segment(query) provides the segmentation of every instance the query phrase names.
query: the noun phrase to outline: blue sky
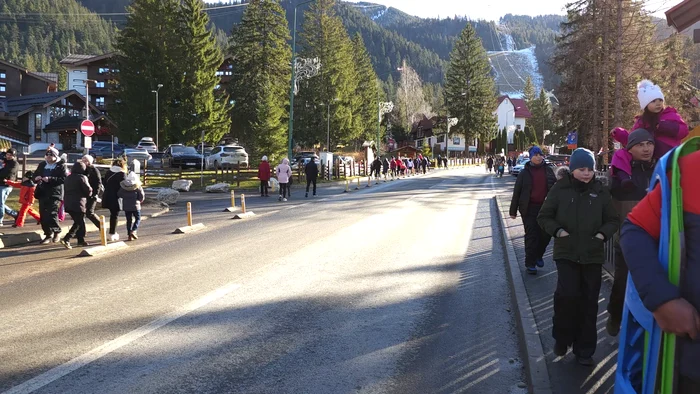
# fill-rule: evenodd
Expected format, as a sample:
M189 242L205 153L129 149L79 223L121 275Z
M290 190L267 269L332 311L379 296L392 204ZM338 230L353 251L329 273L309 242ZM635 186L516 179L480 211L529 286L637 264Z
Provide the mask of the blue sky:
M572 0L495 0L489 1L477 0L368 0L366 1L393 7L410 14L425 17L437 17L444 18L459 15L465 15L472 19L496 20L508 13L520 15L565 14L564 9L566 4ZM653 11L656 16L663 17L663 12L682 0L649 0L648 9ZM349 0L353 2L358 2L358 0Z

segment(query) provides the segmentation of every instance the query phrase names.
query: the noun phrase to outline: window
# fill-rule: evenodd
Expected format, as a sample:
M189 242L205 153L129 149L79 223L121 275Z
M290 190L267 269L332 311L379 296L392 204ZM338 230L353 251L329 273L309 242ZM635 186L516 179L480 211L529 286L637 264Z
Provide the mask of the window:
M460 137L453 137L453 144L455 145L459 145L461 144L461 140Z
M4 84L0 84L0 92L5 92L6 90L6 85Z
M34 126L34 133L35 141L41 141L41 132L43 128L42 118L42 114L40 113L35 113Z
M224 72L222 71L217 71L216 74L216 76L223 76L224 74Z
M0 70L0 79L6 79L6 71L4 70Z
M105 103L105 97L103 96L99 96L95 98L95 105L98 107L104 107Z
M105 82L102 81L102 82L99 81L95 83L95 87L98 88L104 88L105 86Z
M230 71L226 71L224 75L228 76L232 76L232 72Z
M104 68L100 67L98 70L99 75L100 74L104 74L109 73L110 69L108 68Z
M215 87L216 90L220 89L221 87L220 83L219 85L218 83Z
M443 143L445 139L445 137L446 136L442 135L438 137L437 140L438 143Z

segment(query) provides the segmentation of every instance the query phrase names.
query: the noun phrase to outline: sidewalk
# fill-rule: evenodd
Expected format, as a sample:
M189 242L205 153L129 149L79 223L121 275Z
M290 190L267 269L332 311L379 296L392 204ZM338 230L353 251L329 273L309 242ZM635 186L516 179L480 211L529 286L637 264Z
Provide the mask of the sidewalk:
M612 277L603 269L603 282L599 298L598 329L598 345L594 359L598 364L592 368L579 366L571 352L562 358L556 357L553 353L554 340L552 336L553 296L557 283L556 267L552 259L552 242L545 254L545 267L540 269L537 277L524 274L524 229L520 218L513 220L507 217L510 204L510 195L501 194L497 198L502 221L508 240L514 251L518 270L514 275L513 281L523 281L528 300L529 312L534 316L535 324L534 331L538 334L541 348L544 353L544 360L552 393L585 394L611 393L613 391L618 349L618 338L611 338L604 329L608 314L606 310L608 299L612 285ZM530 365L529 368L544 370L543 365ZM531 363L534 359L527 357ZM541 358L534 361L541 362Z
M12 228L9 224L0 229L0 249L10 247L22 245L40 241L44 236L41 226L36 224L34 219L29 215L23 228ZM163 208L158 205L146 204L142 206L142 221L162 215L169 211L169 208ZM61 236L65 236L72 224L69 214L61 224L62 230ZM86 228L88 233L100 231L88 220L86 220ZM109 211L104 209L100 209L96 211L97 215L104 215L108 225L109 221ZM126 221L121 214L121 219L118 223L119 227L125 225Z

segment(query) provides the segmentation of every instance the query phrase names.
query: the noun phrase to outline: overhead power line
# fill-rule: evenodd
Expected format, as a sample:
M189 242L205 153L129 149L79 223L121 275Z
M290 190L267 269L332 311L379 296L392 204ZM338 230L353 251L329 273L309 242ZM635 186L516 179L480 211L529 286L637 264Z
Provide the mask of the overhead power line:
M0 16L26 17L29 16L127 16L132 14L130 13L92 13L94 12L86 13L24 13L0 12ZM221 6L205 8L204 11L206 12L218 10L223 9L227 9L241 7L246 6L250 3L239 3L241 4L236 4Z

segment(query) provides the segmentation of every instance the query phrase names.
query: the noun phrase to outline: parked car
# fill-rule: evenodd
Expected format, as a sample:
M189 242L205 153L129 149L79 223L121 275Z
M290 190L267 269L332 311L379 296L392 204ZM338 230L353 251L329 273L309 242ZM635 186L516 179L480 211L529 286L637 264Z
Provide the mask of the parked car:
M513 168L511 172L512 175L517 177L518 175L523 169L526 163L530 161L529 158L522 158L524 159L519 159L517 163ZM557 165L547 159L545 159L545 164L552 167L556 170Z
M213 149L213 148L211 145L205 144L202 146L202 144L198 144L196 149L198 153L202 154L206 157L210 155Z
M129 161L134 159L138 160L143 164L148 161L152 159L152 156L144 149L124 149L124 153Z
M149 153L158 152L158 149L155 143L151 137L143 137L139 142L136 147L136 149L144 149L148 151Z
M546 157L546 161L547 160L552 163L556 166L558 167L563 166L568 166L569 164L570 155L550 155Z
M92 141L92 147L88 153L94 157L103 159L116 158L123 155L124 153L125 146L121 144L116 143L114 144L110 141Z
M206 159L206 168L214 169L218 169L224 166L232 166L235 168L249 167L249 159L247 153L243 147L235 145L225 145L221 146L218 146L213 149L211 153Z
M167 161L170 168L201 168L203 156L197 152L195 148L186 146L179 144L169 145L164 152L163 157L163 161Z
M317 167L320 173L322 167L321 164L320 160L312 158L313 157L305 157L296 162L291 165L291 169L295 172L296 172L300 169L300 167L303 172L305 168L308 163L313 159L317 165Z

